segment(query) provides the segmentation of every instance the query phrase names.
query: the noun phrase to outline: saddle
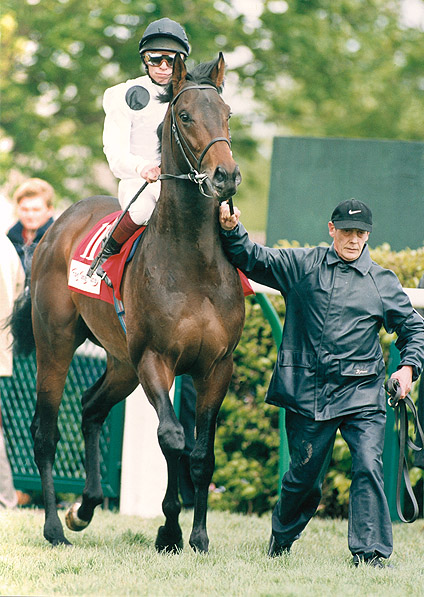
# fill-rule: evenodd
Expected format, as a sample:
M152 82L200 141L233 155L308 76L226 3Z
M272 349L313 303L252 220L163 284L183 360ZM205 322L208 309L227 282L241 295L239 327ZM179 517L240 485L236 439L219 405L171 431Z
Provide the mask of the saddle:
M118 302L122 311L122 300L120 287L125 266L131 259L146 227L144 226L137 230L122 247L119 254L111 256L102 266L113 286L109 287L95 272L91 278L86 275L92 262L100 251L102 242L107 235L122 212L118 211L110 214L100 220L90 231L78 246L71 261L68 279L68 287L73 291L108 302L116 307ZM255 294L248 279L241 271L237 269L243 288L244 296Z
M103 266L112 284L112 289L95 273L91 278L86 275L92 262L100 251L102 242L107 235L122 212L118 211L108 215L100 220L90 231L78 246L71 261L68 279L68 287L73 291L114 304L117 298L121 302L120 287L125 266L131 259L146 227L140 227L122 247L119 254L111 256Z

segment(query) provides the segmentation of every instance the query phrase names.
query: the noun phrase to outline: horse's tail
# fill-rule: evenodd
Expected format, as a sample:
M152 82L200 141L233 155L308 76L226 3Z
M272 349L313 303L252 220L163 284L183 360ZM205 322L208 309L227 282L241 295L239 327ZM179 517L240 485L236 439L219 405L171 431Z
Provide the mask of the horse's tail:
M7 323L10 329L13 339L13 347L16 354L20 355L29 356L35 349L35 341L33 331L31 315L31 297L29 285L27 286L20 296L16 300L13 307L12 313Z

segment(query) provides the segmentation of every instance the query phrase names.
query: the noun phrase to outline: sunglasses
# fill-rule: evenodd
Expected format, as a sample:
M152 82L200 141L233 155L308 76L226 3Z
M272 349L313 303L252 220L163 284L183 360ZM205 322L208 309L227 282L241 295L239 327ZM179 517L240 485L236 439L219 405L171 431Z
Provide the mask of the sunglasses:
M146 52L144 55L144 61L147 65L154 66L160 66L164 60L170 68L171 66L172 68L176 54L169 55L158 53L154 53Z

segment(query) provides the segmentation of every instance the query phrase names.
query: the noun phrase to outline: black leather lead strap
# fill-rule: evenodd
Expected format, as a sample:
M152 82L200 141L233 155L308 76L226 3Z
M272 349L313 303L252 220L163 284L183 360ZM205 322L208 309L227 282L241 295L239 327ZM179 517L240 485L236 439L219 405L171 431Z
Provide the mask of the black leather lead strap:
M407 448L417 451L424 449L416 445L410 438L408 432L408 415L407 408L411 409L415 428L415 433L419 435L423 446L424 446L424 434L419 421L415 405L409 395L400 400L400 386L396 379L389 379L385 386L389 396L388 404L395 409L396 428L398 433L399 447L399 453L396 494L396 507L399 518L402 522L409 523L413 522L418 518L419 510L418 504L411 485L408 468L407 453ZM413 515L408 520L404 515L402 511L401 497L402 477L405 483L405 487L413 508Z

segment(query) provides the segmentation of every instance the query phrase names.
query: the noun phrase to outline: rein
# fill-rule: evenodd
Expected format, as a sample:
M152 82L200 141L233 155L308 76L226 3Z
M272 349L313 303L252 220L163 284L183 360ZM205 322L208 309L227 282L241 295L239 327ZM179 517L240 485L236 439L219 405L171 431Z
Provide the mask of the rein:
M189 146L188 143L182 134L177 122L175 114L175 105L179 97L186 91L196 89L212 89L219 93L213 85L194 85L188 86L179 91L171 101L171 129L175 140L189 169L187 174L174 175L170 174L161 174L158 179L162 180L173 179L188 180L194 183L198 184L200 193L206 197L213 198L202 188L208 177L205 172L200 172L202 162L206 154L212 145L222 141L227 143L231 147L230 141L225 137L216 137L209 142L203 150L198 158L195 155ZM187 155L187 151L196 165L196 169L192 164Z
M396 494L396 506L398 515L401 521L407 523L412 523L417 519L419 512L419 507L412 488L409 476L407 458L407 446L414 451L424 450L424 448L416 445L410 438L408 434L408 418L407 407L411 410L413 417L416 434L420 436L422 446L424 446L424 433L421 427L415 405L409 395L400 400L401 389L398 380L394 379L389 379L386 384L386 390L389 395L388 404L395 410L396 428L398 433L399 447L399 453ZM402 476L404 480L406 489L413 507L413 514L409 520L403 515L401 501L401 492Z

